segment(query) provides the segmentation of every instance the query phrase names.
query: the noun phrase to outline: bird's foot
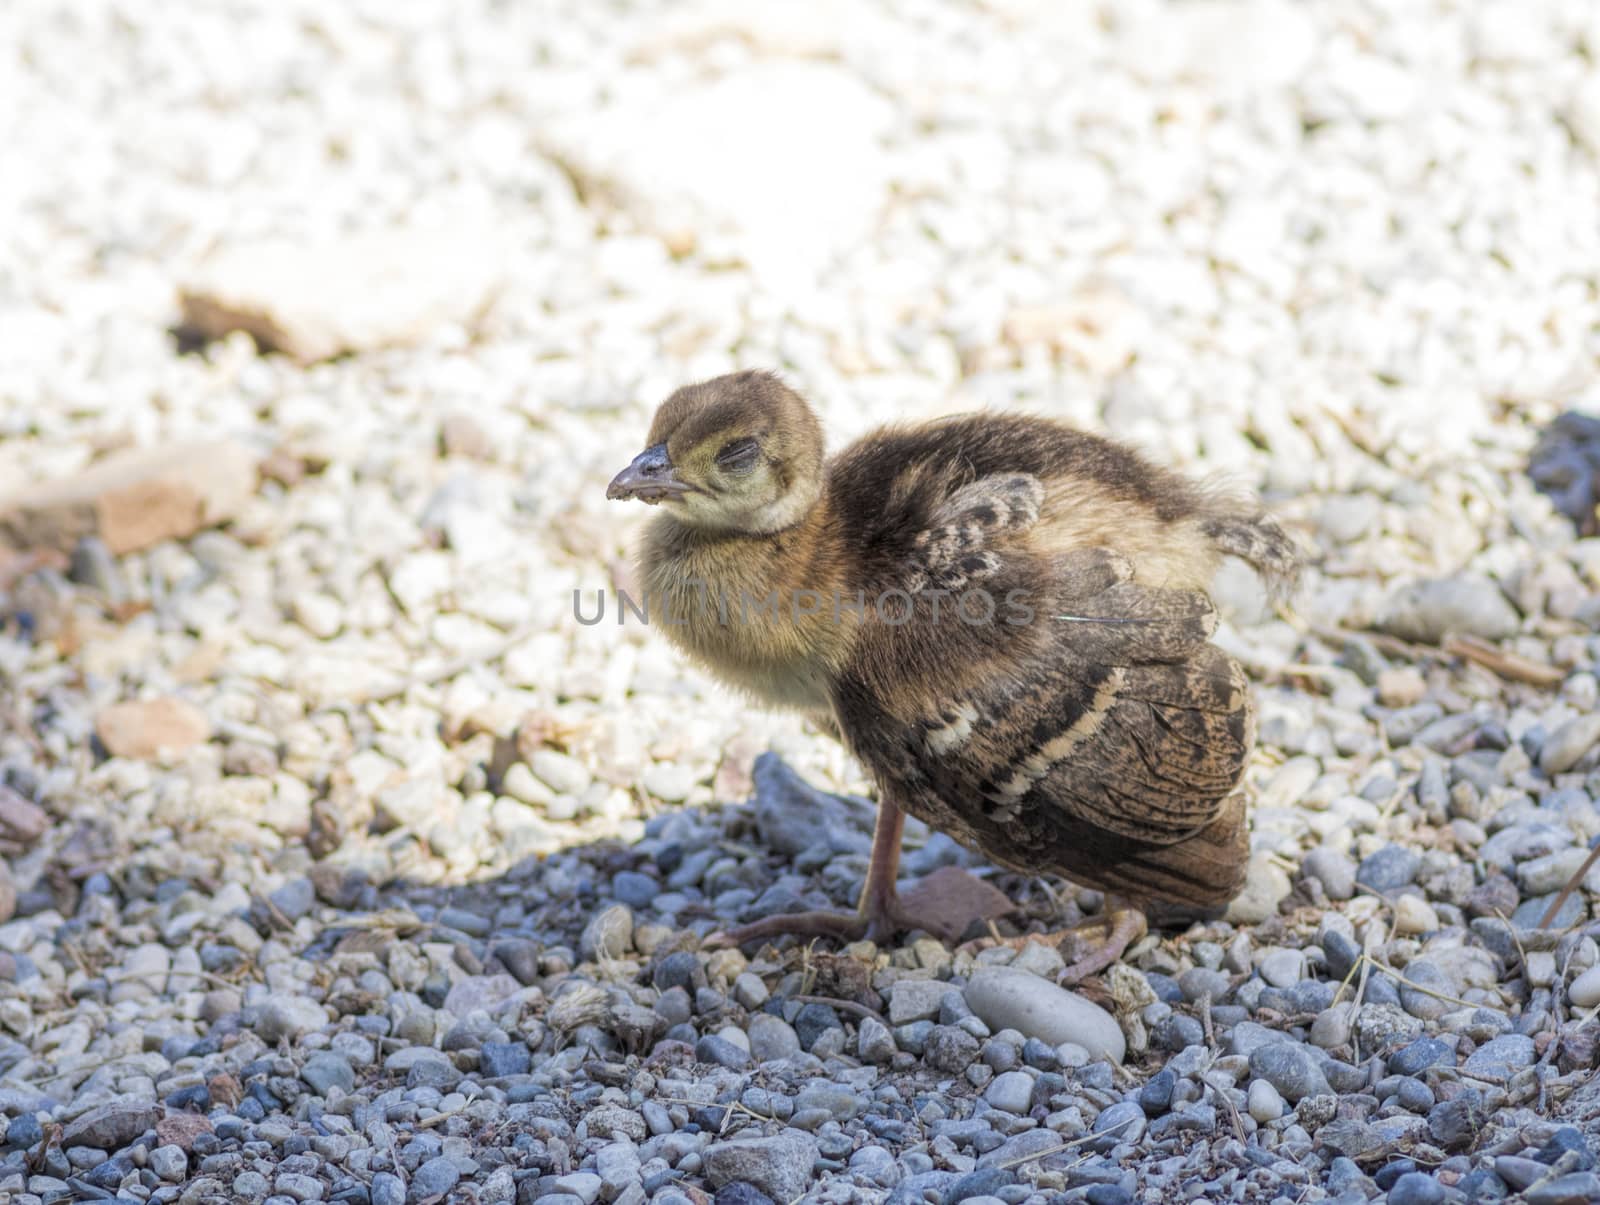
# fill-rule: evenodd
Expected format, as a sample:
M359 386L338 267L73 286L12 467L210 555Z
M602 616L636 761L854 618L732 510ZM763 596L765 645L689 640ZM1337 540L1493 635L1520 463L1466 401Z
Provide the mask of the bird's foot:
M1000 890L956 867L944 867L921 880L902 895L891 886L887 891L868 891L855 913L821 910L776 915L713 934L706 939L706 945L742 945L747 942L785 936L833 938L842 941L869 939L883 944L902 931L921 929L944 941L956 940L975 921L989 920L1011 911L1014 905Z
M1069 961L1058 981L1066 985L1073 985L1104 970L1120 959L1129 947L1141 940L1149 930L1145 913L1138 908L1127 907L1109 909L1063 929L1045 933L1032 933L1010 938L981 938L962 947L971 952L1002 946L1019 949L1030 942L1056 946ZM1082 930L1102 927L1106 931L1103 940L1091 941L1086 939Z

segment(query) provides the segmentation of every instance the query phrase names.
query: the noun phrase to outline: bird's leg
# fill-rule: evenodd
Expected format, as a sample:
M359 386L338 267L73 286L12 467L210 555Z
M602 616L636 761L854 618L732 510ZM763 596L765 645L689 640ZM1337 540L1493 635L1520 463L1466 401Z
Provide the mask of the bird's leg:
M905 815L887 798L880 800L866 878L857 909L854 913L820 910L771 916L712 935L706 944L741 945L749 941L788 935L807 937L832 937L842 940L858 940L865 936L882 942L901 928L914 924L900 904L896 883Z
M786 935L886 942L903 930L922 929L945 941L957 939L973 921L1002 916L1014 907L1009 898L993 886L956 867L946 866L923 878L902 896L896 888L906 813L886 795L881 795L866 877L855 913L821 910L771 916L707 937L706 944L740 945L749 941Z
M1148 922L1143 909L1116 897L1107 895L1102 912L1053 932L1027 934L1016 937L999 939L988 938L969 943L967 949L976 950L1003 945L1017 950L1029 943L1053 945L1062 948L1083 946L1081 930L1102 926L1106 932L1105 938L1072 960L1059 978L1065 984L1075 984L1106 969L1122 957L1128 948L1143 938L1148 931Z
M1100 917L1106 929L1105 939L1090 951L1081 954L1067 966L1060 979L1064 984L1075 984L1106 969L1123 957L1129 947L1142 939L1148 931L1148 922L1143 910L1132 904L1108 897L1105 901Z

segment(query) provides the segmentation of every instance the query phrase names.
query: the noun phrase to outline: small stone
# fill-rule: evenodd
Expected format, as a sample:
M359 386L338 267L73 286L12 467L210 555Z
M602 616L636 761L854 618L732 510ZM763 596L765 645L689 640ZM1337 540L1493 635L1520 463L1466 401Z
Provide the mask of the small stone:
M325 1191L322 1182L313 1176L302 1173L290 1172L281 1172L274 1181L274 1188L277 1193L298 1202L315 1202L321 1200Z
M1352 1027L1351 1017L1354 1005L1345 1001L1319 1012L1311 1025L1308 1037L1311 1044L1321 1049L1330 1050L1344 1045L1349 1041Z
M862 1020L858 1030L857 1055L863 1062L881 1064L891 1061L897 1049L892 1033L889 1028L875 1018L867 1017Z
M953 989L949 984L938 980L912 979L901 979L893 985L889 1002L889 1024L896 1026L920 1020L937 1018L943 996Z
M1600 1005L1600 964L1578 975L1568 987L1568 999L1576 1008L1587 1009Z
M1034 1086L1033 1078L1023 1071L1009 1071L996 1076L984 1093L984 1099L993 1107L1002 1111L1020 1115L1028 1113Z
M1138 1142L1145 1132L1147 1121L1144 1109L1136 1101L1120 1101L1102 1110L1092 1127L1094 1133L1105 1136L1103 1142L1095 1144L1098 1149L1110 1149L1118 1144Z
M381 1171L374 1176L370 1188L370 1205L404 1205L406 1194L404 1183L395 1175Z
M1197 966L1184 971L1177 979L1186 1000L1194 1004L1208 998L1215 1003L1222 1003L1226 998L1230 984L1230 977L1222 971L1203 966Z
M1532 1065L1535 1059L1535 1045L1533 1039L1520 1034L1507 1034L1493 1039L1481 1046L1469 1056L1463 1065L1463 1071L1467 1074L1501 1081L1508 1080L1515 1072Z
M796 1113L808 1110L820 1110L840 1121L848 1121L861 1111L862 1103L855 1093L846 1088L826 1082L813 1082L801 1090L794 1100L794 1108Z
M1600 713L1589 713L1567 721L1550 734L1539 751L1539 768L1551 777L1572 770L1600 741Z
M1526 1205L1589 1205L1600 1200L1600 1176L1593 1172L1575 1172L1533 1184L1525 1191L1524 1198Z
M767 1013L758 1013L750 1018L746 1031L749 1038L751 1055L758 1063L791 1058L802 1049L802 1041L795 1028L778 1016Z
M577 796L582 795L590 786L592 779L588 769L574 757L543 747L533 752L528 761L532 773L556 793Z
M270 1043L286 1040L293 1041L309 1032L320 1031L328 1024L328 1015L323 1005L307 997L285 994L279 994L270 997L258 1007L254 1029L258 1036Z
M1249 1114L1260 1124L1268 1124L1281 1118L1286 1110L1284 1098L1271 1082L1263 1078L1258 1078L1251 1081L1247 1096L1247 1106Z
M743 1069L750 1065L754 1047L752 1042L752 1051L748 1052L732 1042L717 1035L708 1034L701 1037L694 1043L695 1057L698 1061L735 1070Z
M1376 692L1380 703L1385 707L1400 708L1416 705L1426 697L1427 689L1426 680L1417 669L1409 667L1387 668L1379 672L1376 678Z
M184 1178L188 1170L188 1154L181 1148L174 1145L161 1145L150 1151L148 1156L150 1169L161 1179L171 1183L176 1183Z
M486 1078L497 1078L527 1074L531 1067L531 1053L525 1042L508 1042L486 1041L479 1048L479 1072Z
M968 1007L994 1031L1011 1027L1027 1037L1036 1037L1053 1046L1071 1042L1088 1050L1092 1058L1121 1063L1127 1048L1120 1027L1109 1013L1079 996L1031 974L1002 967L981 967L975 972L963 992Z
M1433 1142L1447 1151L1467 1148L1478 1138L1487 1120L1474 1093L1467 1093L1437 1104L1430 1109L1427 1116L1428 1133Z
M1304 977L1305 955L1299 950L1280 948L1266 952L1259 966L1261 977L1270 985L1281 988L1289 988Z
M1240 925L1259 924L1277 914L1280 903L1291 893L1292 885L1288 876L1265 851L1252 855L1248 863L1245 886L1229 905L1226 915L1227 921Z
M557 1192L569 1194L579 1199L585 1205L591 1205L599 1197L603 1184L601 1177L593 1172L578 1171L555 1178L553 1186Z
M44 809L0 782L0 837L18 846L27 847L43 835L50 825L49 816Z
M1321 846L1309 851L1302 863L1302 871L1306 876L1315 878L1322 883L1324 891L1330 900L1348 900L1354 895L1356 883L1356 867L1352 860L1341 853L1325 846Z
M1390 843L1362 861L1356 875L1357 882L1376 891L1383 892L1396 890L1413 882L1420 867L1420 857L1409 849Z
M760 976L748 971L738 975L733 985L733 996L740 1006L751 1011L759 1009L764 1005L769 997L768 989Z
M1260 1047L1248 1057L1251 1074L1270 1083L1289 1102L1296 1103L1309 1096L1330 1093L1330 1087L1315 1057L1306 1047L1290 1042L1276 1042Z
M1431 1176L1421 1172L1410 1172L1400 1176L1390 1188L1386 1198L1388 1205L1441 1205L1450 1197L1444 1186Z
M1396 932L1401 935L1417 935L1435 932L1440 926L1438 915L1432 906L1422 897L1407 893L1399 896L1395 902L1395 916Z
M593 917L585 928L580 938L579 957L587 962L603 959L617 960L625 957L632 947L634 924L632 911L627 905L618 903L605 908Z
M796 1014L793 1027L802 1048L809 1050L826 1031L841 1029L842 1025L836 1012L830 1006L817 1003L808 1003Z
M186 701L175 697L161 698L115 704L103 709L96 718L96 734L111 756L143 760L155 760L179 756L207 740L211 731L210 723L204 712Z
M962 1073L976 1058L980 1049L978 1039L963 1029L950 1025L932 1026L924 1042L922 1054L928 1065L936 1069L952 1074ZM920 1022L896 1032L902 1035L928 1022ZM901 1037L900 1044L905 1045L905 1038Z
M1429 1067L1453 1065L1453 1053L1449 1044L1438 1038L1420 1037L1394 1051L1386 1061L1390 1073L1407 1076L1418 1076Z
M809 1186L819 1153L817 1141L807 1135L791 1129L771 1137L740 1139L710 1144L702 1153L702 1163L708 1180L714 1189L734 1181L744 1181L752 1184L777 1202L792 1202L801 1197Z
M336 1088L347 1093L353 1090L355 1078L354 1070L347 1058L329 1051L320 1051L311 1055L301 1069L301 1077L317 1096L327 1096L330 1090Z
M443 1156L429 1159L421 1164L412 1175L407 1200L413 1205L418 1205L422 1202L438 1200L451 1192L460 1180L460 1171L453 1160Z

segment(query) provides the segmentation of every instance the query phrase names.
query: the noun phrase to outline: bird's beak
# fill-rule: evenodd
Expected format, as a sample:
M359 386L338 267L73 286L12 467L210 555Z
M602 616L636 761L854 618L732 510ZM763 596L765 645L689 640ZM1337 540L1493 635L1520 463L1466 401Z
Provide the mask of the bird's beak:
M676 497L690 491L692 487L680 479L668 456L666 444L660 442L640 454L610 482L606 492L607 500L623 500L635 498L653 505L665 499Z

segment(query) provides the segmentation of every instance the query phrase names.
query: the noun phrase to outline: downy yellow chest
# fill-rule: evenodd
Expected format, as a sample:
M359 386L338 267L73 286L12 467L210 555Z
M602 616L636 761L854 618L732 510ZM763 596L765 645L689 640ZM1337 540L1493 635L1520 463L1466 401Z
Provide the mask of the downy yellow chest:
M829 682L847 654L858 620L827 556L819 556L817 533L799 529L758 537L699 532L663 514L648 529L640 564L653 626L715 676L766 705L830 714Z

